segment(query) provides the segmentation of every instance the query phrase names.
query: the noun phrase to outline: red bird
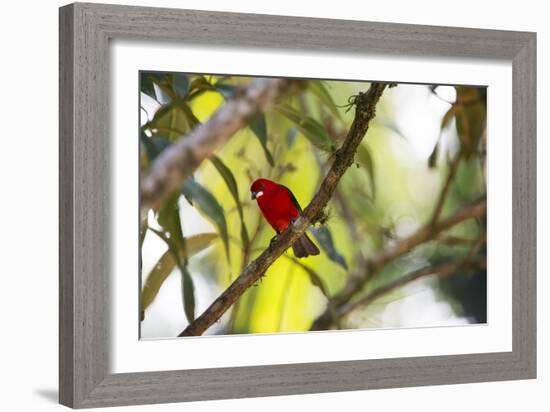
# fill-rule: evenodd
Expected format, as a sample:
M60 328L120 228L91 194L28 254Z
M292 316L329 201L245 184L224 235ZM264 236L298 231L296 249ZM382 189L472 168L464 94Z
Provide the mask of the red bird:
M268 222L279 235L282 232L301 214L302 210L294 195L288 188L267 179L257 179L251 186L252 199L256 199L259 207L263 215ZM295 256L299 258L307 257L311 255L318 255L320 252L316 245L308 237L305 232L301 237L298 238L292 246Z

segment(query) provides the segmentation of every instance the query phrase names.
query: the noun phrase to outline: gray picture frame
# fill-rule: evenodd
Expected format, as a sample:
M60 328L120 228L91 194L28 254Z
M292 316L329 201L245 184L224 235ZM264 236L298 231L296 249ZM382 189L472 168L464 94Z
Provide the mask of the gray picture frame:
M76 408L282 395L535 378L536 370L536 34L532 33L293 17L77 3L60 8L60 153L60 222L59 399L62 404ZM491 58L512 62L513 73L513 350L509 352L371 360L115 374L109 374L108 320L109 206L109 42L113 39L128 39L183 42L201 45L222 45L269 49L285 48L299 51L320 51L425 56L431 58Z

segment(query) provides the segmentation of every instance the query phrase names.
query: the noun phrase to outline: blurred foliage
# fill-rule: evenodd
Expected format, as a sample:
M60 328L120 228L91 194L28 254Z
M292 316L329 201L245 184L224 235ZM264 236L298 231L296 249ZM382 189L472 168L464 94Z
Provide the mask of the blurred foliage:
M377 109L379 114L356 154L356 165L345 174L330 205L325 225L310 229L322 251L321 256L298 260L288 251L272 265L260 283L246 291L227 318L217 328L217 333L259 333L305 331L324 309L329 298L337 293L365 256L370 256L428 222L449 169L449 161L459 155L461 160L444 202L442 215L449 214L466 204L485 195L484 144L486 101L484 88L456 87L456 100L448 102L448 110L441 118L441 134L431 155L421 162L411 160L410 144L397 132L399 127L386 120L392 118L392 107L385 98ZM254 118L208 161L202 163L194 175L159 210L151 211L141 227L140 244L144 249L146 233L153 232L165 243L165 249L156 257L157 263L142 277L141 312L143 320L169 275L178 272L182 280L183 317L188 323L212 302L201 302L200 296L217 295L227 287L250 261L268 246L274 233L261 217L258 207L250 198L249 185L259 176L271 179L290 187L300 204L305 207L316 191L333 152L341 143L353 119L354 110L346 110L351 97L368 88L368 83L336 81L304 80L302 85L265 113ZM143 72L140 77L141 104L140 167L143 174L161 152L205 121L222 105L253 79L249 77ZM425 244L386 266L381 273L365 286L364 294L423 265L464 257L472 241L485 232L485 221L467 221L449 230L446 238ZM439 297L450 302L457 314L481 322L486 319L486 274L468 272L434 282ZM343 328L379 326L370 316L359 316L361 322L349 318ZM388 299L399 299L405 292L397 289ZM438 86L425 86L427 93L437 95ZM209 293L202 293L196 285L200 276L202 288L210 288ZM190 213L190 207L201 215L200 222ZM451 245L450 238L463 240ZM209 229L196 232L197 225Z
M156 297L161 286L166 279L172 272L176 266L176 260L170 250L162 255L154 268L147 277L142 289L142 312L150 305ZM211 245L212 241L219 236L214 233L204 233L202 234L194 235L187 238L182 244L186 246L179 250L180 259L184 259L186 255L193 255L197 253ZM142 313L142 319L145 315Z

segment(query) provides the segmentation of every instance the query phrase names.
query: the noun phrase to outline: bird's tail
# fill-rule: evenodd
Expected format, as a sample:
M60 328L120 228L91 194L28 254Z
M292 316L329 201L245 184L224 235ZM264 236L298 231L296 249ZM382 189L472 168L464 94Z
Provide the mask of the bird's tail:
M316 245L309 238L305 232L301 237L296 240L292 246L294 254L298 258L302 258L307 257L311 255L317 255L321 252Z

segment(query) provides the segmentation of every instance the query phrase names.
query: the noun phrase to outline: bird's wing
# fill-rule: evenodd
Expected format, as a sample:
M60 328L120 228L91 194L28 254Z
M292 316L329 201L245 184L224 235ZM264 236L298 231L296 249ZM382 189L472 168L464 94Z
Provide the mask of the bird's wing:
M287 191L293 203L300 213L303 211L301 207L291 190L287 187L283 185L280 185L283 189Z

